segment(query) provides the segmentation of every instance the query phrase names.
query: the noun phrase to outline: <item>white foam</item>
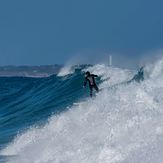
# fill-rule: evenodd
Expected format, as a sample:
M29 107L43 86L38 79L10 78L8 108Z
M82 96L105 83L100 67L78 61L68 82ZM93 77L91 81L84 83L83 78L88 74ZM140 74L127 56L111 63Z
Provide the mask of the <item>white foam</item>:
M163 104L163 91L158 94L158 90L163 90L163 77L162 73L157 73L157 79L150 78L141 83L142 84L134 83L120 86L114 89L105 89L99 93L95 98L89 99L74 106L68 111L56 116L52 116L48 123L43 128L36 128L34 127L23 134L18 136L8 147L2 150L0 154L5 155L18 155L8 162L15 163L93 163L154 163L152 162L163 163L163 157L162 155L163 151L163 112L162 108ZM130 79L132 72L126 70L111 68L109 68L103 65L97 65L88 69L93 73L98 74L104 78L109 76L111 77L110 81L104 81L105 86Z

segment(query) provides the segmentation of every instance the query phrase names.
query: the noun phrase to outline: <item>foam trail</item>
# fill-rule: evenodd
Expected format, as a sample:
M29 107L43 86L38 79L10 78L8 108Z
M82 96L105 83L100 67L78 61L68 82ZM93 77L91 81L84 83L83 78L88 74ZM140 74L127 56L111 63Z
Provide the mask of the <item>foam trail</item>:
M162 73L157 73L157 78L149 78L140 84L134 82L127 85L122 85L114 89L106 89L102 91L93 99L88 99L85 101L73 106L70 110L59 115L53 116L46 125L40 128L34 127L27 131L23 134L18 136L8 147L1 151L0 155L15 155L17 156L7 162L12 163L60 163L132 163L154 163L152 162L163 163L163 119L162 121L163 113L162 107L163 105L163 77ZM101 75L104 79L111 75L111 81L108 85L108 81L104 81L101 86L105 86L130 79L132 72L126 70L111 68L109 69L103 65L98 65L88 69L92 72ZM150 74L154 73L156 72L150 69ZM157 62L155 66L157 70Z

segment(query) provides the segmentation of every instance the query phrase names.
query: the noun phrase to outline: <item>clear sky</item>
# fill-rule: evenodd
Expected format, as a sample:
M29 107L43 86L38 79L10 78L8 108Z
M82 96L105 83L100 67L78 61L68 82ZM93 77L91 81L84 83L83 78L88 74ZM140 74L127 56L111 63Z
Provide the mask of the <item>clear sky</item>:
M0 0L0 65L32 65L64 63L76 56L76 58L88 57L88 61L94 60L103 56L110 53L117 53L124 57L132 58L133 60L138 58L146 52L157 49L163 49L163 0Z

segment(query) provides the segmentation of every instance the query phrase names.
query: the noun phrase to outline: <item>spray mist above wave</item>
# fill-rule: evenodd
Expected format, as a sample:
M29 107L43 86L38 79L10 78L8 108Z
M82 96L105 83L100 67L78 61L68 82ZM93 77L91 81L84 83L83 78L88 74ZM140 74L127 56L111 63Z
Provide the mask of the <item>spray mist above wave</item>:
M75 73L76 70L83 70L84 72L83 68L84 69L91 66L90 64L79 64L71 65L73 64L68 64L63 67L61 69L57 75L57 76L61 77Z
M133 82L127 85L122 85L115 89L105 89L92 99L88 99L75 105L69 111L51 117L46 125L40 128L34 127L27 131L22 135L18 135L12 143L8 145L8 147L1 151L1 155L17 155L7 162L16 163L26 163L30 162L47 163L97 163L138 163L154 163L152 162L162 163L163 159L163 119L162 121L163 112L162 108L163 102L163 76L161 72L157 74L157 78L147 78L144 82L140 83ZM104 80L110 75L112 84L117 84L117 82L122 82L122 77L125 82L131 77L132 72L126 70L106 67L103 65L96 65L88 69L92 72L101 75ZM155 70L149 68L148 73L155 73ZM105 81L102 84L110 85L109 81ZM155 66L157 70L157 62Z
M74 73L74 68L73 70L72 66L65 66L62 68L61 69L57 76L64 76Z

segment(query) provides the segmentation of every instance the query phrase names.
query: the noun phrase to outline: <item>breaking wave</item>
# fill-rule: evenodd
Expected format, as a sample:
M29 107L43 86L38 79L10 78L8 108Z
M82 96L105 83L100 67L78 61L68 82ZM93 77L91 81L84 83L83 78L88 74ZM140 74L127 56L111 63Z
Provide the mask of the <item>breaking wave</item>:
M71 75L59 77L55 76L45 79L33 79L26 79L28 84L23 83L21 88L17 94L12 94L8 95L4 89L4 95L12 98L4 105L6 108L1 115L5 118L7 108L11 111L7 113L12 115L10 120L3 122L11 130L21 122L20 127L16 130L14 139L8 139L7 146L0 151L0 155L9 163L59 163L105 163L151 163L155 162L159 163L163 163L163 108L163 59L152 65L145 66L145 80L139 83L134 82L126 83L134 76L135 71L110 67L103 65L98 65L76 69ZM82 89L83 75L82 73L87 70L100 76L99 86L102 90L91 99L87 96L85 90ZM43 118L45 123L38 124ZM9 101L14 99L18 101L14 103ZM25 94L21 94L23 90L27 90ZM18 133L21 128L25 129L22 132ZM25 103L26 107L19 106ZM29 125L31 128L24 128ZM31 123L31 117L33 121L32 126ZM14 114L16 114L14 118L12 119ZM2 100L0 104L2 107ZM25 126L21 125L26 124Z

